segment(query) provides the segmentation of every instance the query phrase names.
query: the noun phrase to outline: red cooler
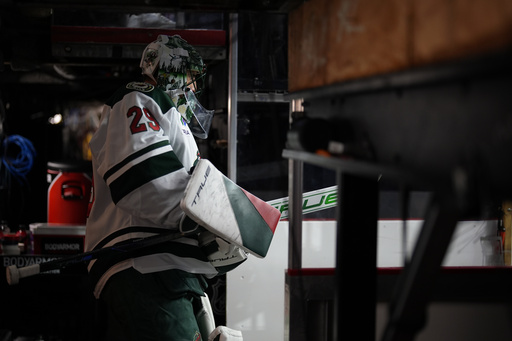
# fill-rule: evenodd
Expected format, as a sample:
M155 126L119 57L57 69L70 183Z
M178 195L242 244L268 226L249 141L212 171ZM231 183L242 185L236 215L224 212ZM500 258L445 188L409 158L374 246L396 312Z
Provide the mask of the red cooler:
M92 169L91 162L87 161L67 161L63 162L48 162L47 167L47 179L49 184L48 193L48 223L60 224L85 225L92 183L91 178Z

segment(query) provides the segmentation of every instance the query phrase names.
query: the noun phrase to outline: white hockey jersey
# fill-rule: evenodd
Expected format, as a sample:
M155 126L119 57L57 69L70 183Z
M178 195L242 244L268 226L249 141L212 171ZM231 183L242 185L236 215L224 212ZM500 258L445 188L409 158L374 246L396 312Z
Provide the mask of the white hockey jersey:
M114 245L119 242L151 236L176 229L183 213L179 205L190 176L190 171L199 158L197 145L189 128L165 92L147 83L132 82L117 91L104 106L100 125L90 142L93 166L93 191L91 195L91 204L87 222L85 246L86 251ZM217 273L197 246L197 240L190 238L183 238L158 246L131 259L98 259L89 263L89 272L95 284L95 297L99 296L104 285L111 275L126 268L132 267L144 273L173 269L179 269L212 277Z

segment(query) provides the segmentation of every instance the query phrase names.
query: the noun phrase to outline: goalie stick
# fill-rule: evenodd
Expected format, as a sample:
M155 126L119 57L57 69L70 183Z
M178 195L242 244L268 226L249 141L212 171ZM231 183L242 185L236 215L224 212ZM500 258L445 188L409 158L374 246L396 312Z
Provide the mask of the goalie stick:
M9 285L18 284L20 279L36 275L41 273L64 268L68 266L86 262L102 257L106 257L121 253L127 253L137 251L169 241L188 236L188 233L174 232L133 240L115 245L79 254L56 259L49 261L18 268L15 264L6 268L6 278ZM197 233L197 230L189 233Z
M336 184L335 186L326 187L322 189L307 192L303 193L302 208L302 213L306 214L324 210L330 208L337 206L337 188ZM281 212L281 220L289 218L288 217L289 197L282 198L276 199L266 202L276 208Z
M171 233L150 237L134 240L126 243L65 257L49 261L18 268L15 264L6 268L6 278L9 285L13 285L18 284L20 279L55 270L62 269L68 266L86 262L102 257L108 257L122 252L124 253L131 252L156 245L182 237L184 237L188 234L179 233ZM302 209L304 214L320 211L336 206L337 202L337 186L333 186L304 193ZM288 218L288 209L289 197L283 197L266 202L281 212L281 220ZM190 233L197 233L196 230Z

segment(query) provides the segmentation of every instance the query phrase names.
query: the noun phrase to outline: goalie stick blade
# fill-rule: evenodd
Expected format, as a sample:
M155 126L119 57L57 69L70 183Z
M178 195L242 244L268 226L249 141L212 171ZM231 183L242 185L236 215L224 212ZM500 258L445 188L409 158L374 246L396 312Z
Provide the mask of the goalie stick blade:
M229 242L258 257L262 258L266 256L269 248L277 225L280 219L280 212L269 204L243 189L225 176L206 159L201 159L198 163L190 180L180 206L187 215L208 230Z

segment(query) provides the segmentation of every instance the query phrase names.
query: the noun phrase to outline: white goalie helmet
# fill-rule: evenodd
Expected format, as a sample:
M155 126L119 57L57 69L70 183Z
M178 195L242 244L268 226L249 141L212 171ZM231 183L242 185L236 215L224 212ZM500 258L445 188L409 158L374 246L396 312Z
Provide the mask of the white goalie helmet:
M201 57L194 47L177 35L171 36L163 35L159 35L156 40L149 44L145 49L141 59L140 66L142 70L142 74L147 76L155 82L156 86L167 92L178 111L179 111L189 126L193 134L199 138L206 139L211 125L214 111L205 109L199 102L196 95L200 94L203 87L203 81L205 74L205 66Z

